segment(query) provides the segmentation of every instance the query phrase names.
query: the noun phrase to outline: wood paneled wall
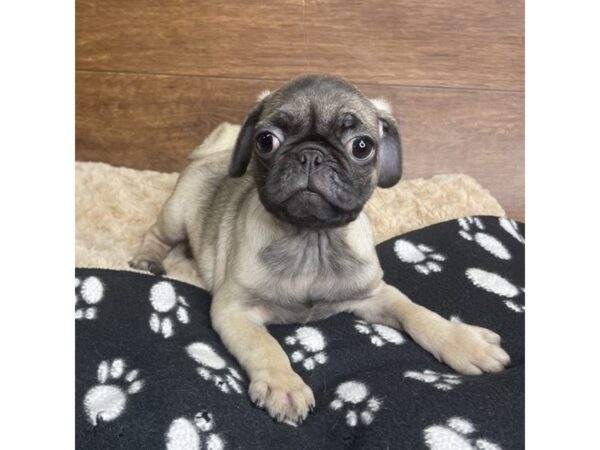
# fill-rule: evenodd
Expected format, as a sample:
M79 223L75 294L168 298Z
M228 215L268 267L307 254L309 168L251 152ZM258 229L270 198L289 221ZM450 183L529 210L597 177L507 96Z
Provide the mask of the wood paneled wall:
M393 106L401 126L405 155L405 178L462 172L474 177L498 198L512 217L524 219L523 0L352 1L332 0L267 1L143 0L77 0L76 5L76 114L76 153L79 160L103 161L135 168L174 171L184 168L187 154L214 126L223 121L240 122L260 91L275 88L290 77L307 72L329 72L349 79L368 95L386 97Z

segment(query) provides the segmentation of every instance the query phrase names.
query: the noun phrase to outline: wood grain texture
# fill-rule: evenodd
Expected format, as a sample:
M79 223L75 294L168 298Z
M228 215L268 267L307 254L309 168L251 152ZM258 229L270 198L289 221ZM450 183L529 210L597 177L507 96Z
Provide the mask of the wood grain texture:
M223 121L240 122L260 91L277 87L280 82L181 76L110 73L78 71L76 81L76 156L78 160L103 161L115 165L166 171L180 171L186 164L186 156L214 127ZM479 90L426 88L358 84L361 90L371 96L383 96L390 100L400 124L404 148L405 179L444 173L468 173L493 193L511 216L520 219L524 219L523 128L523 92L496 92Z
M397 0L298 0L294 1L186 0L77 0L76 5L76 67L81 70L190 75L269 80L284 80L303 72L326 72L345 77L355 82L420 86L459 87L521 91L523 87L524 53L524 0Z

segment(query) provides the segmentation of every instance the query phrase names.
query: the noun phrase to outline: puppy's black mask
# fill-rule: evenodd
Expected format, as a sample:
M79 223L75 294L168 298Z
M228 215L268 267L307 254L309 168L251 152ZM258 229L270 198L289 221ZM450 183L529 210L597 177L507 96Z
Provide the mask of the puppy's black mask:
M401 148L399 132L395 120L387 111L380 109L351 85L340 79L323 75L309 75L291 80L276 91L263 98L249 113L238 136L229 170L231 176L238 177L243 175L251 161L260 199L267 210L283 221L299 227L320 228L341 226L355 220L377 185L384 187L394 186L401 177Z

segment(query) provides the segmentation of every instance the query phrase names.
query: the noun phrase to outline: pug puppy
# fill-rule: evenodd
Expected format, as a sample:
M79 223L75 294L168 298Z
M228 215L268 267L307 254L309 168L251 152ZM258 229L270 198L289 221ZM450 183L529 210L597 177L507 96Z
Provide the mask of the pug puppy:
M500 371L511 361L500 345L500 337L490 330L461 323L454 323L413 302L397 289L385 283L374 246L370 224L362 209L377 186L385 188L395 185L401 177L401 145L398 127L384 101L371 101L349 83L331 76L309 75L291 80L274 92L263 95L247 115L232 152L220 152L193 160L181 175L175 189L130 264L134 268L164 275L163 260L172 247L187 239L201 278L213 295L211 315L213 328L249 376L249 398L279 421L301 422L316 403L312 391L292 368L288 356L264 326L279 323L304 323L347 311L366 321L384 324L406 332L418 344L458 372L471 375Z

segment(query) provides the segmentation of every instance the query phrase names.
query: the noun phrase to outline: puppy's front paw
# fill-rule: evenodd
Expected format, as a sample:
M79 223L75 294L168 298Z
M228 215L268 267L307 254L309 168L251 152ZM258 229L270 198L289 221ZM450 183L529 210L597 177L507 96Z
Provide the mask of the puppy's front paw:
M499 372L510 363L510 357L500 346L501 339L499 335L487 329L475 326L459 323L451 323L449 330L439 355L440 359L458 372L469 375L476 375L486 372Z
M162 276L166 274L166 272L161 262L155 261L150 259L143 256L137 256L128 262L129 266L134 269L145 271L148 271L157 276Z
M315 404L314 396L312 391L309 386L305 384L301 377L290 369L264 369L257 372L250 382L249 393L251 400L259 406L266 409L270 416L281 422L287 420L298 423L302 422L306 417Z

